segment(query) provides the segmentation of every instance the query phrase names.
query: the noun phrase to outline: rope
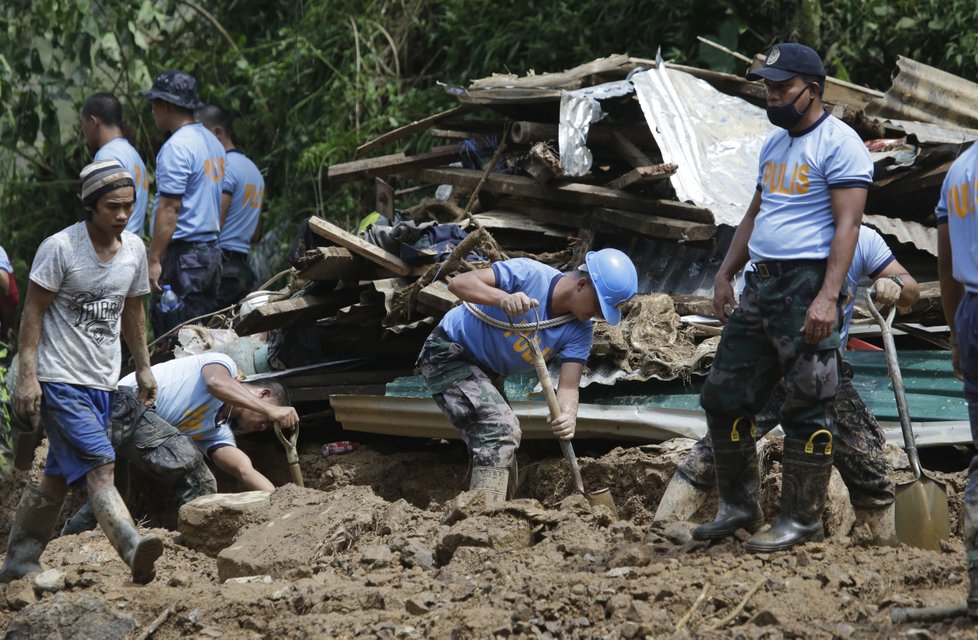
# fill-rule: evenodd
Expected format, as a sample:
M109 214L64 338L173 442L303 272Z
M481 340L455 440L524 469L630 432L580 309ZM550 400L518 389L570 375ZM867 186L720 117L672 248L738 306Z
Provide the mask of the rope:
M467 301L463 301L463 306L478 319L487 324L496 328L507 330L526 331L547 329L563 325L575 320L574 314L567 314L546 320L533 323L521 323L515 324L511 322L507 323L491 316L475 305ZM536 310L534 307L534 312L536 315Z

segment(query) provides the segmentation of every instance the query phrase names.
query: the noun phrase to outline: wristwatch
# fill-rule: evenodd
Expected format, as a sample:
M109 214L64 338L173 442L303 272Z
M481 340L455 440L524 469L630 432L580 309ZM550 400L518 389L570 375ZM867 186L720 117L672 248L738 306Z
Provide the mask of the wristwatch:
M899 286L901 290L904 288L904 283L902 278L898 275L891 275L886 277L893 281Z

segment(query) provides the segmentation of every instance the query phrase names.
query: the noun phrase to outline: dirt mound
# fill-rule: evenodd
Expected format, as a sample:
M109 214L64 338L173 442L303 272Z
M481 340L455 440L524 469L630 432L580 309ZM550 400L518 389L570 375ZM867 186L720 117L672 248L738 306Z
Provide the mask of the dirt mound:
M889 607L962 603L968 585L961 540L952 541L942 552L857 546L843 534L788 552L759 557L744 552L741 538L712 545L692 540L689 523L651 524L651 513L689 442L675 441L664 445L616 449L596 459L581 458L586 487L611 486L623 519L615 521L604 508L592 513L581 496L573 495L560 459L522 460L520 499L486 509L482 493L458 493L466 473L465 458L442 450L385 454L364 448L350 455L323 458L304 451L303 466L312 488L282 487L266 497L254 496L245 519L216 506L199 514L195 537L214 532L209 554L183 545L178 534L161 530L166 546L154 584L137 587L103 535L96 531L52 541L41 560L53 572L0 587L0 624L18 637L84 618L111 637L117 628L135 636L156 620L163 619L153 638L165 640L186 637L232 638L615 637L868 638L901 636L923 626L928 637L973 638L974 630L968 621L895 626L889 622ZM781 453L774 442L764 452L765 492L774 488ZM964 473L948 476L957 487Z

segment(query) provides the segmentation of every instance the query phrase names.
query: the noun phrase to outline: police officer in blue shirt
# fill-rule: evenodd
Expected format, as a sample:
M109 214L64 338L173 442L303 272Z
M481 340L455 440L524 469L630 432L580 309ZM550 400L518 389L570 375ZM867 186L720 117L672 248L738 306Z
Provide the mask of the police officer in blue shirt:
M140 237L145 233L145 216L149 198L149 178L145 164L137 150L129 142L122 132L123 114L122 105L113 93L99 92L88 97L83 104L80 113L81 124L84 137L89 150L94 154L94 161L116 160L134 177L135 201L132 213L126 226L126 230Z
M197 83L193 76L181 71L172 70L160 73L149 90L140 93L150 100L155 123L162 132L171 134L158 153L156 172L158 203L152 224L151 243L148 257L150 285L154 293L152 315L153 330L159 336L186 320L215 310L221 271L221 255L218 243L220 224L221 193L224 177L226 155L223 147L214 135L194 119L194 110L201 106L197 96ZM179 308L165 311L159 304L159 295L164 284L169 284L181 302Z
M868 186L872 183L873 164L862 142L852 129L826 112L821 101L826 73L817 52L796 42L773 46L762 68L747 74L747 80L763 80L767 89L767 115L779 129L769 135L762 148L755 193L714 281L716 315L726 323L713 366L700 395L714 448L719 505L715 521L693 530L696 539L721 539L742 528L754 532L764 523L758 497L760 478L754 439L756 415L782 376L787 396L780 412L785 433L781 511L773 527L749 539L745 547L754 552L773 552L824 537L821 520L833 461L834 401L840 381L840 335L844 303L849 293L846 278L857 241ZM754 264L738 307L730 281L750 258Z
M938 226L939 273L942 307L951 332L952 357L955 373L964 381L964 392L968 403L973 441L978 447L978 251L978 202L978 145L973 145L954 162L945 179L936 211ZM964 538L970 583L967 601L968 613L973 618L978 618L978 456L974 456L971 463L964 498Z
M250 245L258 240L260 232L260 216L263 202L265 186L264 178L256 165L235 146L230 120L221 108L215 105L206 105L196 111L196 118L215 135L224 147L227 154L224 183L222 189L220 246L223 256L221 281L218 298L218 306L222 308L237 302L253 289L255 277L249 263Z

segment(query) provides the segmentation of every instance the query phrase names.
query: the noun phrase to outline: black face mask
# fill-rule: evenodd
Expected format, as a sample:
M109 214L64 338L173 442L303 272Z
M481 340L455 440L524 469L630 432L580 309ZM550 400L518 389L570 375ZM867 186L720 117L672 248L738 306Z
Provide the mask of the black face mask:
M800 113L795 107L795 103L802 94L808 90L807 86L796 95L792 101L787 104L780 107L768 107L766 110L769 121L776 126L787 130L791 130L799 123L814 101L813 97L808 104Z

